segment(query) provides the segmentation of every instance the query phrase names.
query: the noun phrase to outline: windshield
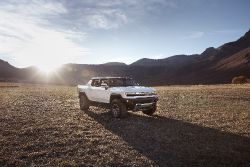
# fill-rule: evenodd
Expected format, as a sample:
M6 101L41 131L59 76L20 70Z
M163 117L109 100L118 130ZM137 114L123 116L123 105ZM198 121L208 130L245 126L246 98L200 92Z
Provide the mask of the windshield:
M110 78L109 85L111 87L117 87L130 86L134 86L138 85L133 79L129 78L112 78L111 80Z

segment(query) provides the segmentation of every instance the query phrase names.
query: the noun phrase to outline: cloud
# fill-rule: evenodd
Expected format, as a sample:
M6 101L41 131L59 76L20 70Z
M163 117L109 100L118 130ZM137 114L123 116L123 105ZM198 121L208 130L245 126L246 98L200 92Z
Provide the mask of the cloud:
M17 1L10 1L10 3L5 3L1 2L0 13L0 55L8 55L9 58L15 60L15 64L20 67L31 65L55 66L63 63L74 62L90 52L87 48L82 47L74 41L79 38L86 39L86 34L82 32L78 32L65 29L61 29L51 23L49 19L51 17L55 17L67 13L67 9L61 4L57 2L33 1L21 1L24 3L17 3Z
M108 30L118 29L132 23L143 22L146 18L157 17L154 14L163 10L177 7L176 1L172 0L136 0L132 1L118 0L77 0L72 1L64 0L2 0L0 3L0 55L6 57L8 56L9 60L15 60L15 62L10 62L18 66L38 65L40 63L49 60L56 62L58 64L70 62L79 62L80 59L85 60L84 58L95 59L90 56L93 52L89 49L84 47L83 43L85 43L87 38L92 35L94 36L102 31L98 32L98 30Z
M89 15L83 18L87 20L89 26L99 29L99 28L103 29L107 29L118 28L123 25L127 23L128 21L127 16L123 13L119 11L115 10L104 10L100 11L95 11L95 14Z
M0 2L0 9L6 11L6 12L17 13L27 16L40 16L38 17L45 16L58 15L63 13L67 13L67 9L62 5L64 4L54 1L36 0L31 1L29 0L12 0L6 1L4 0Z
M195 39L203 37L205 34L204 32L198 31L194 31L196 32L192 32L187 35L181 38L186 39Z
M13 13L20 13L24 16L28 18L32 17L36 17L40 19L46 19L51 21L59 27L72 27L73 25L78 28L87 30L86 26L87 27L97 29L106 29L106 30L119 28L129 23L131 23L143 17L152 16L161 10L166 10L169 8L177 8L177 2L173 0L135 0L131 1L119 0L87 0L79 1L81 0L74 1L60 0L56 1L40 0L10 0L6 1L4 0L0 2L0 10Z
M176 1L170 0L135 0L131 1L119 0L86 0L82 1L73 1L76 3L66 3L65 5L71 16L71 18L80 27L85 27L87 26L91 28L98 29L105 29L107 30L112 29L116 29L128 24L135 22L141 18L147 16L145 15L153 16L153 13L159 12L159 9L165 10L169 8L176 8L177 6Z

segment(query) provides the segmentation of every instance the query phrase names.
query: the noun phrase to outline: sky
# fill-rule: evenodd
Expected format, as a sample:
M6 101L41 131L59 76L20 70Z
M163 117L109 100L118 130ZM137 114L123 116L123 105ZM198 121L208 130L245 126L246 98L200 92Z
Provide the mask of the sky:
M66 63L91 64L98 64L117 61L129 64L141 58L147 58L158 59L180 54L194 54L203 52L208 47L218 47L224 43L236 40L249 30L250 26L250 0L0 0L0 58L18 67L25 67L33 65L45 68L51 68Z

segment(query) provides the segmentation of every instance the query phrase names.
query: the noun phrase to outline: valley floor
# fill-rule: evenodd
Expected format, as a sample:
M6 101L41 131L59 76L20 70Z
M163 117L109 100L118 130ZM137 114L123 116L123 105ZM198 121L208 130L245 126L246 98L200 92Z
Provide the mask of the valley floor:
M156 87L160 98L156 115L151 117L144 115L140 112L134 113L130 112L129 116L124 119L115 119L110 116L107 110L91 106L90 111L84 112L79 109L76 87L31 85L25 84L12 84L0 83L0 166L120 166L243 166L250 166L250 128L249 124L250 102L250 85L228 85L206 86L176 86Z

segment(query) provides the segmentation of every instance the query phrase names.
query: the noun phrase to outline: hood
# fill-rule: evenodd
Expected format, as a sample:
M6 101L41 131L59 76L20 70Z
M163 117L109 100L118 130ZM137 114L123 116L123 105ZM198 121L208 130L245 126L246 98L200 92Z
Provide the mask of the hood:
M155 90L154 88L141 86L129 86L127 87L112 87L111 90L114 91L130 92L132 93L133 92L154 92Z

